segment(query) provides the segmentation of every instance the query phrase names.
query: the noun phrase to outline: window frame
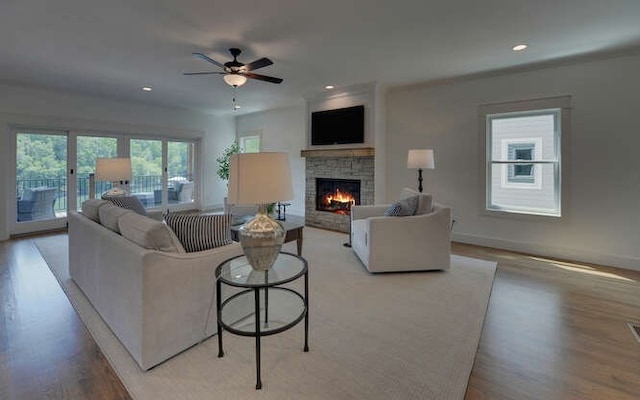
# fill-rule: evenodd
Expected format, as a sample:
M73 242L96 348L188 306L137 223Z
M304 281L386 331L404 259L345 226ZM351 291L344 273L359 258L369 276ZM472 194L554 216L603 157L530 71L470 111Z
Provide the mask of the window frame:
M503 217L519 219L540 219L561 220L567 217L568 192L566 185L570 165L568 155L570 132L570 96L561 96L557 97L483 105L479 107L479 128L481 139L480 153L481 166L480 170L482 186L481 193L481 214L488 216ZM554 135L556 154L554 159L523 161L495 161L491 159L491 118L541 115L542 114L555 113L556 122L555 127L556 131ZM555 180L554 191L556 209L552 212L545 212L539 209L513 208L497 208L491 206L491 180L492 174L491 167L496 164L510 165L523 164L553 164ZM511 183L508 185L524 185L521 183ZM516 186L520 188L526 187Z
M244 142L249 139L257 139L258 143L258 151L256 152L261 152L263 147L262 140L262 130L247 132L238 135L237 140L238 138L238 144L241 150L241 152L246 153L246 148Z
M516 139L505 139L505 143L502 144L502 150L503 158L514 161L514 163L503 165L503 172L502 187L508 188L531 189L537 189L541 188L541 168L535 168L535 163L519 163L517 158L510 159L509 156L511 146L518 146L531 145L532 156L531 160L537 159L542 146L542 142L541 138L518 138ZM522 175L516 174L515 167L521 165L532 166L531 174L527 175ZM514 153L523 149L514 148ZM521 161L526 159L519 159ZM530 180L533 182L528 182Z

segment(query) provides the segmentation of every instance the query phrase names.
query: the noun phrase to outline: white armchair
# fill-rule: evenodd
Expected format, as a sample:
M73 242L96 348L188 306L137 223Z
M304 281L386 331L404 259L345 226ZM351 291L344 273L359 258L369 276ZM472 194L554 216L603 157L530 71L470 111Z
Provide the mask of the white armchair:
M351 207L351 243L353 249L369 272L415 271L424 270L442 270L450 268L450 248L451 208L435 203L428 213L399 217L393 216L383 216L390 205L356 206ZM414 193L420 196L419 201L427 201L431 203L431 196L405 189L402 196L404 198ZM419 204L418 210L422 209Z

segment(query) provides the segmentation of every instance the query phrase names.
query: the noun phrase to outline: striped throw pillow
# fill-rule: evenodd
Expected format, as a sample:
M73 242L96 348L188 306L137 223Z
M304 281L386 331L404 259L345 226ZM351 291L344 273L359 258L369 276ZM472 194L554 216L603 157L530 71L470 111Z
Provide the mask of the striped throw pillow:
M147 215L146 210L144 206L138 198L134 196L128 195L113 196L103 195L102 198L103 200L107 200L111 202L115 205L119 207L134 211L138 214L145 216Z
M206 250L230 244L232 243L230 227L232 215L228 214L205 215L189 213L170 213L165 215L165 222L174 232L180 241L186 252L194 252Z

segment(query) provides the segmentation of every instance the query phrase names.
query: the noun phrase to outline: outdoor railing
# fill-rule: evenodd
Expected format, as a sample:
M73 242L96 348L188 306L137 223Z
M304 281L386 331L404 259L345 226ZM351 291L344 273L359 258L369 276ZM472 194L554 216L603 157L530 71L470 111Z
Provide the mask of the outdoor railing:
M17 179L16 198L19 199L25 189L43 187L56 188L57 192L56 201L54 205L54 211L59 212L65 212L67 209L67 178L44 178L42 179ZM129 189L132 194L146 194L153 197L156 191L162 189L162 176L154 175L147 175L145 176L134 176L130 184ZM77 176L77 203L78 207L89 198L89 176ZM104 181L96 181L96 197L100 197L102 193L107 191L112 188L112 183ZM185 176L183 179L191 178Z

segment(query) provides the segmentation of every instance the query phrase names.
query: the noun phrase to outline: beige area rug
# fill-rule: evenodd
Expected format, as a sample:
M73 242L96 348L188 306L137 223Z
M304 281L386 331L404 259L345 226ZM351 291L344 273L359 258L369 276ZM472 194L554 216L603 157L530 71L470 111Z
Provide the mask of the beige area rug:
M67 237L36 239L36 245L56 276L71 302L134 399L403 399L463 399L476 352L495 274L495 263L453 255L451 270L413 273L368 274L351 249L343 247L347 235L306 227L303 254L309 263L310 295L309 353L302 352L304 328L303 322L288 331L262 339L262 390L255 391L255 339L224 333L225 358L217 358L217 340L215 336L193 347L147 372L141 371L68 275ZM288 243L284 250L295 252L294 243Z

